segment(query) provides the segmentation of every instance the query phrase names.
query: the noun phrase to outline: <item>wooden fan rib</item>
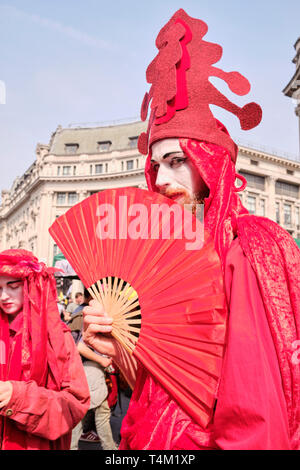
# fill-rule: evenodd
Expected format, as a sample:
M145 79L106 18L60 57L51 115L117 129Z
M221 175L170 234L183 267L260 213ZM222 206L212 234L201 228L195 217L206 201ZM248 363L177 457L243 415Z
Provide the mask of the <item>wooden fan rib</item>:
M98 289L99 290L96 290L96 286L95 289L98 293L98 294L101 298L102 303L105 309L105 297L102 285L100 280L97 280L96 284ZM93 285L95 286L95 284Z
M123 314L124 318L128 319L133 318L136 316L140 315L141 313L141 309L137 309L137 310L130 311L127 313Z
M113 319L113 323L116 324L128 325L132 325L136 324L137 325L141 325L141 319L134 319L130 320L120 319Z
M119 331L121 330L130 334L131 332L140 333L140 328L139 328L132 326L131 328L131 326L127 324L123 326L124 325L117 325L113 323L113 328L117 328Z
M112 331L117 331L117 335L118 334L134 342L135 343L137 342L138 338L130 333L128 330L119 329L115 329Z
M127 330L128 330L132 327L133 328L137 328L137 332L140 332L141 328L141 323L135 323L131 324L127 322L116 322L114 320L112 326L116 328Z
M133 320L129 320L128 323L130 325L141 325L141 319L131 319Z
M128 281L125 286L119 294L119 296L115 304L116 309L119 308L120 308L128 302L128 296L130 296L130 290L133 290L133 288ZM131 303L135 300L133 299L129 302Z
M124 338L115 331L112 331L112 335L127 351L131 354L133 353L134 347L128 340L127 342L127 338Z
M138 310L133 310L138 307L139 307L139 302L138 300L133 303L131 302L127 303L129 304L124 304L123 306L117 310L116 308L114 310L118 312L114 314L114 318L115 317L126 315L126 314L131 312L136 314L137 315Z

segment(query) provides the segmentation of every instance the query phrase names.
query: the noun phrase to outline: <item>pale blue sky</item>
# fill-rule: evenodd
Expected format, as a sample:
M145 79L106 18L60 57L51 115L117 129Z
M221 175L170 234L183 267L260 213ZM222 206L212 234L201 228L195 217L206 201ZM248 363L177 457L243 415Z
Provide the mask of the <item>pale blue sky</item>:
M299 154L298 123L294 111L295 104L281 93L295 71L295 65L291 62L295 54L294 45L300 34L300 0L254 0L247 2L240 0L154 0L150 1L122 0L103 1L99 0L8 0L0 1L0 79L6 83L6 105L0 105L0 154L1 164L0 189L9 189L16 176L21 176L34 160L34 153L37 142L47 143L59 123L66 128L70 123L101 122L138 117L143 96L148 87L145 78L145 69L156 54L155 39L160 29L178 8L182 7L192 16L200 18L208 24L209 30L205 39L223 45L223 56L218 66L227 71L238 70L250 80L253 88L247 97L237 97L229 92L217 78L214 83L239 105L256 100L263 108L263 121L259 127L249 132L239 130L238 120L228 113L214 110L216 116L222 120L234 137L246 142L284 151L295 155Z

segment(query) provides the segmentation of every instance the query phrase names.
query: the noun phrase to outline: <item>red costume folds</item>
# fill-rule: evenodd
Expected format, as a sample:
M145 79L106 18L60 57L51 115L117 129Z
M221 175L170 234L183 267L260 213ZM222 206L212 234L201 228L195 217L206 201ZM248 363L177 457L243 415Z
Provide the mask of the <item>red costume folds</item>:
M130 406L122 427L121 449L261 449L296 449L300 448L299 429L299 393L300 365L292 362L293 342L299 338L299 315L300 295L297 280L299 274L300 256L299 251L292 239L286 232L270 220L249 215L241 203L234 185L236 177L235 168L228 151L213 144L182 138L180 143L183 150L192 162L210 190L209 196L205 201L205 226L212 235L223 266L225 285L229 314L226 351L213 420L206 429L201 429L179 407L145 369L139 367L137 381ZM155 175L151 172L150 154L146 164L146 177L150 191L155 189Z
M8 405L0 409L1 429L1 448L6 450L39 449L69 449L72 428L82 419L89 407L89 391L81 361L69 329L61 321L57 310L56 297L56 285L52 270L41 263L30 253L24 250L8 250L0 254L0 275L6 275L24 280L24 301L23 310L9 326L6 314L0 310L0 337L5 346L6 358L0 366L0 381L10 380L13 386L13 393Z
M245 187L246 180L235 172L237 147L224 126L214 118L210 110L212 104L223 108L237 116L244 131L259 125L262 115L261 108L255 103L249 103L240 108L230 101L211 84L210 77L215 75L225 81L233 93L243 96L250 91L250 83L238 72L225 72L214 65L222 56L222 47L203 40L208 26L202 21L190 17L181 9L176 12L157 36L156 45L159 52L147 69L146 77L151 86L142 103L141 118L145 120L151 102L151 111L147 132L140 135L139 150L148 155L145 172L149 190L159 191L155 184L157 174L151 169L151 145L161 139L178 138L183 151L209 189L204 208L204 225L213 238L222 264L228 308L227 339L222 371L212 420L205 429L200 429L179 407L146 370L139 368L137 382L123 427L121 448L126 449L291 449L300 449L300 363L293 360L294 344L299 339L300 321L300 302L299 277L300 253L289 234L268 219L250 216L236 193ZM234 187L237 176L244 183L241 188Z

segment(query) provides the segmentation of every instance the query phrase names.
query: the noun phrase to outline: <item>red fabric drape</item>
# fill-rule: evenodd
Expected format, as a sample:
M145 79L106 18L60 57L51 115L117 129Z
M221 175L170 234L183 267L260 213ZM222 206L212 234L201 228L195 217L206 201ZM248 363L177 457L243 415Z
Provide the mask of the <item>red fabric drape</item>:
M300 251L288 233L272 221L264 218L250 215L242 205L235 186L236 174L234 164L226 150L216 145L191 139L180 139L181 147L203 179L209 189L209 197L205 200L204 217L205 227L214 238L215 246L224 268L227 252L234 238L238 236L241 246L251 265L257 277L266 312L268 321L278 358L285 397L287 402L292 448L298 448L300 444L300 366L292 360L294 341L299 340L300 322L300 298L299 279ZM151 168L151 153L146 161L145 174L149 189L156 192L155 175ZM227 132L224 127L222 131Z
M0 335L6 354L6 359L0 366L0 381L11 380L26 381L33 380L40 386L47 387L47 377L50 370L56 390L60 390L67 351L65 345L63 329L60 324L60 319L57 308L56 297L56 283L53 275L54 269L48 268L37 260L31 253L24 250L6 250L0 254L0 274L24 280L24 300L22 316L23 321L20 329L16 336L15 345L8 358L10 348L9 341L9 327L7 315L0 309ZM14 442L10 444L9 439L5 443L5 449L25 448L25 434L15 428L14 433ZM5 428L2 438L5 442ZM52 347L49 347L49 340Z

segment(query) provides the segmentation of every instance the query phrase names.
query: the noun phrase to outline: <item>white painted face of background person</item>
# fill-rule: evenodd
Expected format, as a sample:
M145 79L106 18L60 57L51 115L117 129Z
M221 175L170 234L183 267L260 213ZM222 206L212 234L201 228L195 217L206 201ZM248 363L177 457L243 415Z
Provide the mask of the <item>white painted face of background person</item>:
M9 322L11 322L22 309L23 307L23 281L17 278L9 276L0 276L0 307L4 313L8 315Z
M160 194L164 195L182 205L186 204L201 203L204 198L208 196L208 189L201 177L194 167L187 156L185 155L180 146L179 139L172 138L154 142L151 147L152 157L151 161L153 170L156 174L156 185Z

